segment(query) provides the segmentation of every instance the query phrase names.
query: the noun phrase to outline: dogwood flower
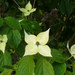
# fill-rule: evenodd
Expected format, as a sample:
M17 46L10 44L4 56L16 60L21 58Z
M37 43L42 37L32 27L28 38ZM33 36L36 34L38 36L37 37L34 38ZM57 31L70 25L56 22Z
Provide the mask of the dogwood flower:
M29 55L33 55L37 53L38 53L44 56L48 57L52 57L51 52L51 50L48 45L46 45L49 39L49 33L50 27L48 30L40 33L36 36L34 35L29 35L25 32L27 31L24 31L25 35L25 41L27 44L25 48L25 52L24 56Z
M36 8L32 8L32 6L30 2L30 0L27 5L26 4L25 8L20 8L18 9L24 13L24 16L29 16L32 12L36 11Z
M70 53L74 58L75 60L75 44L71 46L70 50L69 47L69 43L67 43L67 48L68 48Z
M0 35L0 50L4 53L5 52L5 48L7 40L7 36L5 35L1 36L3 35Z

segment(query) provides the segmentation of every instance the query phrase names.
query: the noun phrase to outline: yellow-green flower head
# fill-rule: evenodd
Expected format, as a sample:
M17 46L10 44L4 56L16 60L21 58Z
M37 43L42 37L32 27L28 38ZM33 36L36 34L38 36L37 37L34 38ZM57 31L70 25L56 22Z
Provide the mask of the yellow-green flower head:
M7 40L7 35L2 35L4 36L0 35L0 50L4 53L5 52L5 48Z
M69 47L69 43L67 43L67 48L68 48L70 53L74 58L75 60L75 44L71 46L70 50Z
M34 54L38 53L44 56L48 57L52 57L51 52L51 50L48 45L46 45L49 39L49 33L50 27L48 30L40 33L36 36L34 35L29 35L25 32L27 31L24 31L25 35L25 41L27 44L25 48L25 52L24 56L29 55L36 55Z
M20 8L18 9L24 13L24 16L29 16L32 12L36 11L36 8L32 8L32 6L30 2L30 0L27 5L26 4L25 8Z

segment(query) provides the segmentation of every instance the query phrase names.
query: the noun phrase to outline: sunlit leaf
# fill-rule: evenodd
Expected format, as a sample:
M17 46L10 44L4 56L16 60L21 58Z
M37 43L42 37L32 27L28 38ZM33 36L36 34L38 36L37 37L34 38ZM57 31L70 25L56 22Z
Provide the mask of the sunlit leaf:
M52 66L48 61L43 58L41 58L41 60L40 58L36 64L35 69L35 75L54 75L54 71Z
M34 64L33 57L31 56L26 56L24 57L20 60L17 68L16 75L33 75L34 69Z

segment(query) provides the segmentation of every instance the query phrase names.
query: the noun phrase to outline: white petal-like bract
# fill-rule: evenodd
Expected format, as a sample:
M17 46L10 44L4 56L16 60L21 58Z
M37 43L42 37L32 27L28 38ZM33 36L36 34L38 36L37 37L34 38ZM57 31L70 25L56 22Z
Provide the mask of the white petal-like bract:
M39 53L44 56L48 57L52 57L50 48L48 47L50 46L44 45L45 46L40 45L39 48Z
M0 35L0 49L4 54L5 50L6 43L8 39L7 40L7 35L2 35L4 36Z
M8 39L7 40L7 35L3 35L3 42L5 42L6 43Z
M30 1L29 1L25 8L28 10L31 10L32 9L32 5L31 5Z
M4 43L0 43L0 49L4 54L5 50L6 43L2 42Z
M38 49L36 45L32 44L28 44L28 46L27 44L25 48L25 52L24 56L29 55L33 55L37 53L38 51Z
M71 46L70 51L71 55L75 58L75 44Z
M46 31L42 32L37 35L37 41L41 43L40 44L44 45L47 44L47 43L49 39L49 32L50 28Z
M24 8L19 8L19 10L25 13L26 12L28 11Z
M36 42L36 36L34 35L28 35L24 29L25 37L25 39L26 43L30 43L35 44Z
M25 11L24 16L26 16L30 15L30 12L26 12Z
M34 12L35 10L36 12L36 8L32 8L34 9L30 10L30 13Z

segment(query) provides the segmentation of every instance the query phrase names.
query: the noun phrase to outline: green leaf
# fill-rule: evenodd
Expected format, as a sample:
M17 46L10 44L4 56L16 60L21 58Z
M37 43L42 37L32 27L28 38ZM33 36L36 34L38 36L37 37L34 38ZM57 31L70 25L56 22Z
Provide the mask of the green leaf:
M20 44L21 40L21 35L19 31L14 29L10 30L10 32L8 34L8 41L9 45L13 48L18 48L16 47Z
M12 69L8 69L4 71L0 74L1 75L11 75L11 74L13 70Z
M3 26L1 27L0 28L0 34L3 34L1 35L6 34L7 34L10 28L7 26Z
M66 71L66 64L64 63L53 63L53 67L54 69L55 75L64 75L64 74Z
M21 24L26 31L29 31L35 33L33 32L38 33L42 31L42 30L38 23L35 21L28 21L24 19L21 23Z
M74 62L73 65L74 63L73 68L73 75L75 75L75 60Z
M24 57L19 61L16 73L16 75L33 75L34 69L34 64L33 57L31 56L26 56Z
M61 0L61 3L59 4L59 8L61 12L68 16L70 15L73 10L73 8L72 4L67 1L69 0Z
M21 43L16 50L19 55L22 56L23 56L25 51L25 48Z
M10 53L7 51L5 51L5 52L0 59L0 71L2 71L6 69L7 68L3 68L4 65L11 65L12 62Z
M19 29L20 30L21 29L21 25L20 24L15 18L11 17L7 17L6 16L5 21L10 28Z
M3 68L12 69L14 68L13 65L4 65Z
M0 59L2 57L3 53L0 49Z
M42 58L39 60L38 61L36 64L35 69L35 75L54 75L54 71L52 66L48 61L43 58Z
M73 75L73 73L67 70L65 74L63 75Z
M39 25L36 21L31 21L30 24L34 32L39 33L42 31L41 27Z
M60 51L59 53L59 51L55 49L51 49L51 53L53 57L52 59L57 62L61 63L65 62L65 59L62 55Z
M3 18L0 18L0 28L3 24Z
M58 4L59 0L51 0L50 5L49 3L50 7L49 9L52 10L52 9L56 8L57 4Z

